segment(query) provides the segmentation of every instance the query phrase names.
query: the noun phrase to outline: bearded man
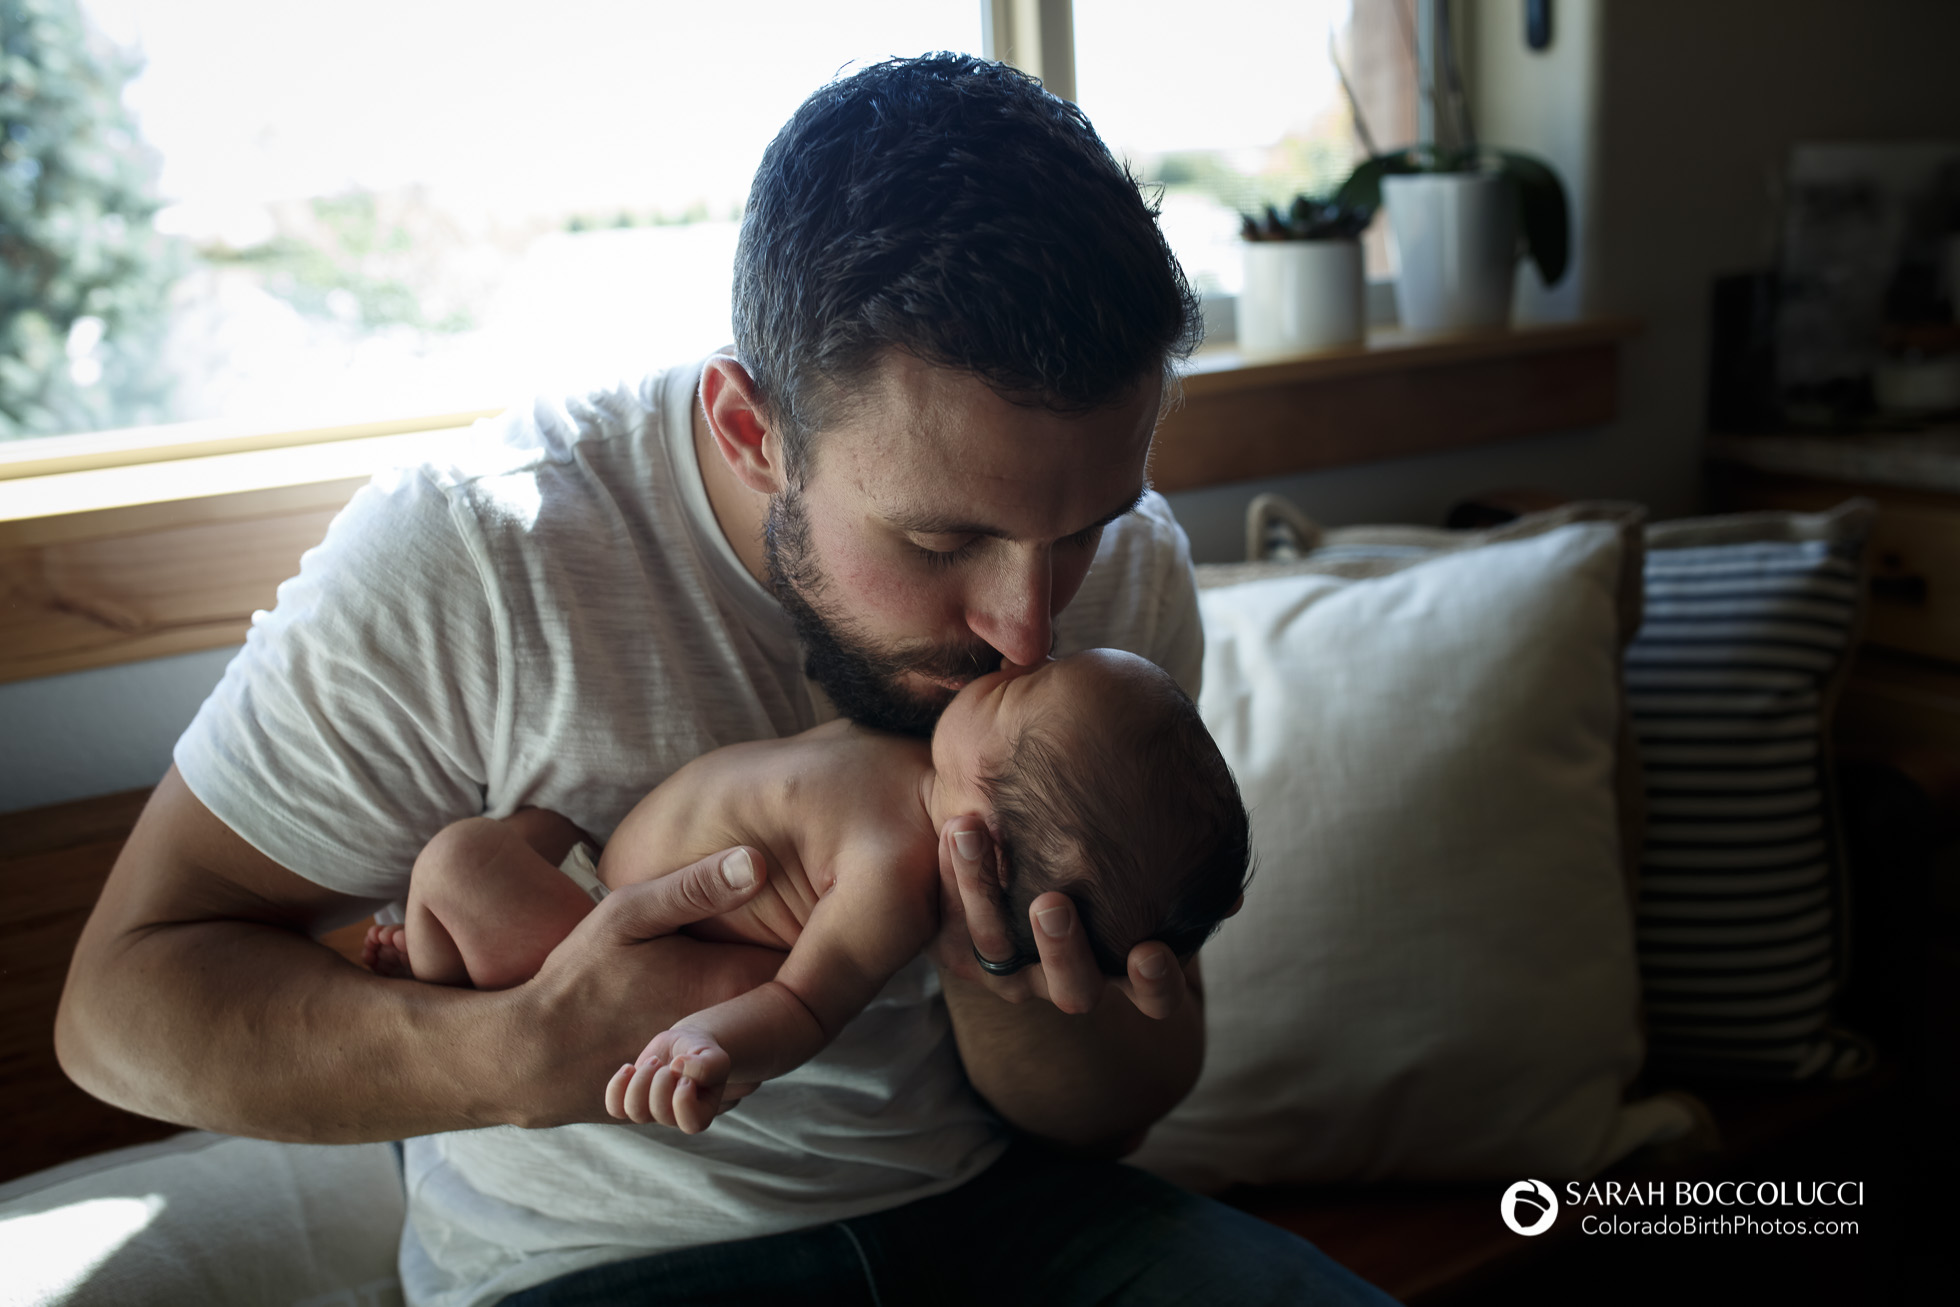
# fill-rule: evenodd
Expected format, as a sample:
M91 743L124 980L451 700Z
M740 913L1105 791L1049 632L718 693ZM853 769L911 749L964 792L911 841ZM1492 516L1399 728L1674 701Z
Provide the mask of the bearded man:
M818 1058L753 1095L701 1136L608 1121L597 1087L657 1029L769 978L781 955L674 933L743 901L758 885L719 857L608 896L526 984L487 993L384 979L344 964L317 936L403 896L420 845L455 818L546 807L602 839L645 792L702 751L807 729L838 711L886 730L925 732L959 685L1001 664L1108 645L1154 659L1195 695L1203 648L1185 539L1144 473L1171 371L1195 335L1194 302L1139 190L1078 111L1006 66L946 54L875 66L818 91L771 144L755 182L737 256L732 350L618 389L510 413L450 463L377 478L338 518L201 710L121 857L78 949L56 1036L64 1067L101 1098L155 1117L232 1133L324 1143L406 1138L402 1281L413 1304L668 1301L1381 1302L1380 1296L1297 1238L1110 1161L1190 1089L1203 1055L1198 974L1157 941L1136 946L1121 981L1104 978L1065 895L1032 905L1040 965L1005 977L975 963L1011 953L967 817L941 837L943 933Z

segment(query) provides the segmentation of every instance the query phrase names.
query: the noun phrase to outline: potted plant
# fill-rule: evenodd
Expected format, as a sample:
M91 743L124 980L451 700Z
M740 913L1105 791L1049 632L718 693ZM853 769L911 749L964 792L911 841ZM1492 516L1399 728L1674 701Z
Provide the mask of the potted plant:
M1507 325L1510 319L1515 267L1521 250L1530 257L1548 286L1561 280L1569 263L1569 220L1566 196L1557 174L1543 161L1518 153L1470 145L1451 148L1416 146L1376 155L1359 164L1335 198L1357 212L1385 204L1398 257L1397 300L1401 325L1414 332L1441 332Z
M1385 203L1399 262L1396 290L1399 317L1404 328L1416 332L1442 332L1509 325L1518 256L1528 253L1548 287L1563 279L1569 260L1569 210L1562 182L1551 166L1529 155L1479 145L1449 35L1448 5L1437 6L1438 83L1447 101L1446 112L1436 113L1436 86L1423 89L1439 134L1448 133L1449 141L1376 151L1347 74L1335 57L1335 68L1369 157L1356 167L1334 198L1351 211L1370 213Z
M1285 215L1269 204L1262 215L1241 215L1245 262L1244 287L1237 306L1237 339L1242 353L1256 357L1320 350L1361 343L1365 332L1365 287L1359 237L1372 217L1373 210L1358 211L1336 200L1318 200L1302 195L1295 198Z

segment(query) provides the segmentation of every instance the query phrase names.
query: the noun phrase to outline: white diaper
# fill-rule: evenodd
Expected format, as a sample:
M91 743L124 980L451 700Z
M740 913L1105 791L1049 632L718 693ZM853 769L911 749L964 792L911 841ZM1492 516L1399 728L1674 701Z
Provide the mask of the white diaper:
M573 847L560 865L560 871L581 888L597 904L609 894L608 888L598 879L594 851L590 845L580 842Z

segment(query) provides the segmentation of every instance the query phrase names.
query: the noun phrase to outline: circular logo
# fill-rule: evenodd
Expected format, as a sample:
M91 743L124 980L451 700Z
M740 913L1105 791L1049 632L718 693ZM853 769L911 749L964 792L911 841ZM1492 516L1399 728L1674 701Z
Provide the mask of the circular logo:
M1511 1230L1520 1235L1535 1236L1549 1229L1557 1216L1558 1200L1552 1188L1541 1181L1528 1179L1515 1182L1503 1195L1500 1206L1501 1217Z

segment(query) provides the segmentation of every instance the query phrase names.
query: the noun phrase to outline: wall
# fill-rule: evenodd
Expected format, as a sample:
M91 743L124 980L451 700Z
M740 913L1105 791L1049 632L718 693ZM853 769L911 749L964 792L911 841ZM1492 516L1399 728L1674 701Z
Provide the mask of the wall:
M1588 309L1642 318L1648 330L1629 352L1623 380L1631 401L1611 476L1631 492L1675 512L1690 507L1704 419L1708 286L1716 275L1766 266L1774 260L1777 180L1793 143L1815 140L1960 138L1960 95L1955 94L1954 52L1960 49L1960 7L1947 0L1722 0L1642 0L1598 5L1600 64ZM1515 11L1512 0L1487 8ZM1558 0L1560 17L1574 5Z
M0 685L0 813L154 784L169 767L172 747L236 650L221 649Z
M1554 0L1554 44L1542 54L1524 44L1523 0L1457 0L1459 42L1481 140L1545 156L1566 179L1578 227L1573 272L1550 292L1521 267L1518 312L1522 320L1557 320L1583 314L1630 316L1644 327L1623 353L1621 419L1606 429L1466 453L1354 469L1178 498L1200 558L1223 558L1241 547L1236 512L1259 489L1277 489L1329 524L1387 520L1436 522L1451 502L1477 490L1525 485L1646 503L1659 517L1687 514L1699 508L1709 284L1717 275L1765 266L1774 259L1775 188L1791 144L1811 140L1960 138L1960 103L1953 63L1960 46L1960 5L1948 0L1721 0Z
M1607 312L1637 317L1646 329L1624 352L1621 419L1608 428L1477 450L1179 495L1173 501L1201 561L1238 557L1243 506L1257 490L1277 489L1329 524L1390 520L1436 522L1452 501L1481 489L1532 484L1576 495L1638 499L1663 516L1693 512L1698 503L1708 283L1717 274L1763 265L1771 258L1774 205L1771 185L1792 142L1817 139L1960 138L1960 106L1951 65L1960 44L1960 5L1947 0L1722 0L1555 0L1555 43L1543 54L1524 48L1522 0L1459 0L1459 36L1481 136L1549 157L1567 178L1580 224L1573 275L1548 293L1524 270L1518 311L1528 320ZM0 812L149 783L168 765L169 744L221 670L230 651L215 652L0 687Z
M1481 490L1542 486L1577 496L1641 499L1676 515L1691 509L1696 478L1692 456L1661 468L1648 468L1641 431L1653 423L1644 411L1652 396L1627 388L1622 400L1623 419L1610 428L1457 453L1371 465L1182 495L1172 499L1200 561L1230 561L1243 555L1243 507L1262 490L1285 494L1328 526L1393 520L1439 524L1452 503ZM1480 140L1536 154L1553 164L1566 182L1575 235L1572 265L1559 286L1547 289L1527 264L1519 268L1517 318L1527 322L1571 320L1588 311L1587 290L1598 254L1590 238L1602 0L1557 0L1555 41L1546 52L1530 52L1523 43L1523 0L1458 1L1455 10L1459 55ZM1630 357L1650 347L1644 337L1627 350ZM1357 0L1357 5L1380 5L1391 0Z

